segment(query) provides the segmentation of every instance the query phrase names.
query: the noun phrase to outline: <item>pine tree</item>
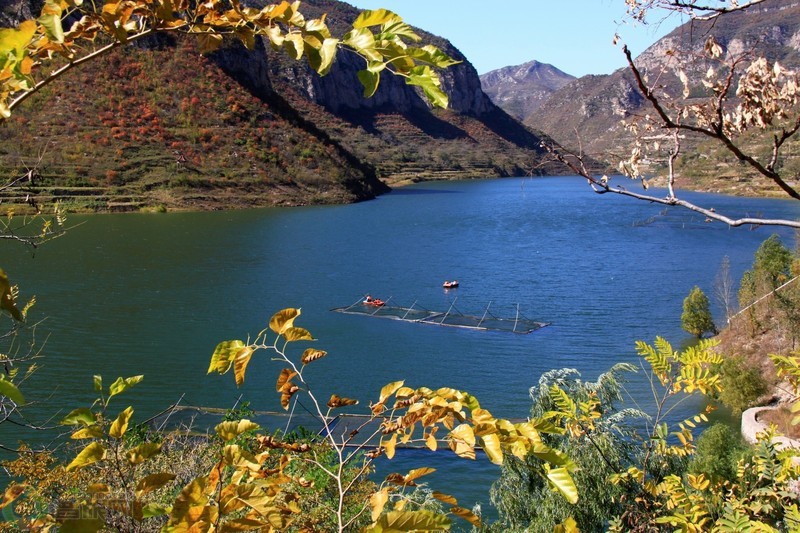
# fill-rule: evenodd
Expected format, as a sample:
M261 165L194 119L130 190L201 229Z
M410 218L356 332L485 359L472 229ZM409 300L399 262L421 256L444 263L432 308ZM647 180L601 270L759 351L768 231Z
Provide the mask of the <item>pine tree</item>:
M711 314L709 301L706 295L699 287L695 286L684 300L683 305L683 311L681 317L682 328L686 331L700 339L705 333L717 334L717 330Z

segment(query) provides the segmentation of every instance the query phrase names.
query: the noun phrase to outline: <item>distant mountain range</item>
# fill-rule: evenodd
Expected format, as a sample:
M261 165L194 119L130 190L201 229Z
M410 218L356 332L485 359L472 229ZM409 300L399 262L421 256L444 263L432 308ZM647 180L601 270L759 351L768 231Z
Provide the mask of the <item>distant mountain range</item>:
M510 66L488 72L480 76L481 85L484 91L492 100L496 104L518 120L523 121L542 105L556 91L573 81L575 77L565 73L551 65L539 62L534 60L518 66Z
M81 66L31 99L11 119L0 124L0 173L7 178L37 164L41 177L34 188L16 193L19 198L33 192L40 200L58 198L78 209L134 209L146 206L209 208L249 205L328 203L368 199L398 183L415 180L505 176L564 172L560 166L543 165L542 135L517 121L493 103L482 90L476 70L450 42L421 31L424 41L436 44L463 63L442 71L443 86L450 98L449 110L432 110L415 89L386 74L373 98L365 99L355 73L364 66L354 54L340 54L329 75L321 78L303 64L260 44L253 54L234 41L204 59L190 37L163 36L123 49ZM339 35L360 11L337 0L308 0L303 3L303 13L310 18L326 12L328 25ZM40 0L0 0L0 15L8 25L39 12Z
M508 67L481 76L486 92L509 113L518 117L528 126L544 132L564 146L576 148L580 145L583 152L602 160L609 161L630 152L631 138L621 125L621 120L634 114L646 113L650 108L634 84L628 69L624 68L608 75L583 76L552 90L550 83L537 84L539 66L534 62L516 67ZM712 35L728 54L740 53L748 49L790 68L800 68L800 1L769 0L763 4L738 13L727 15L714 21L695 21L682 25L650 47L635 59L635 64L642 70L658 76L658 83L674 94L681 94L683 84L673 75L664 75L659 73L671 56L666 52L672 50L684 55L702 56L702 50L708 35ZM707 179L712 176L724 177L734 175L739 179L742 171L728 155L703 144L703 158L697 157L698 141L690 139L686 156L680 161L682 174L693 179L701 188L715 189L720 186L718 181ZM701 61L686 73L698 84L690 88L692 94L701 95L705 93L699 82L709 65ZM761 193L760 186L751 182L749 177L740 183L740 192ZM787 154L785 164L800 167L799 148ZM529 112L522 111L530 100L542 101ZM525 82L531 84L530 94L521 88ZM522 72L523 83L512 73ZM527 70L532 70L534 75L525 77Z

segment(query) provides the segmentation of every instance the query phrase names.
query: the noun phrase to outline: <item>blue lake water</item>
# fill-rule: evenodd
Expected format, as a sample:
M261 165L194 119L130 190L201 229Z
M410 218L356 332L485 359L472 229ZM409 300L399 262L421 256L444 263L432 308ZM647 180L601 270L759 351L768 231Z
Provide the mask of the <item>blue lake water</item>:
M0 264L25 295L37 294L36 317L47 317L37 330L47 337L42 367L24 387L29 397L40 401L31 414L41 419L91 401L93 373L109 381L119 375L145 374L145 380L117 405L135 404L140 420L182 397L185 404L231 407L240 395L259 410L279 409L274 380L281 367L265 356L253 358L244 387L236 389L231 376L206 375L210 355L218 341L256 334L275 311L285 307L302 307L297 324L309 329L329 356L309 367L308 378L323 399L333 392L369 403L386 383L405 378L407 386L452 387L469 391L497 416L520 418L529 414L528 389L550 368L573 367L590 380L618 361L635 361L634 342L664 336L677 346L688 339L680 327L681 302L695 284L710 295L723 256L729 255L734 280L751 264L754 251L776 229L731 229L685 211L592 192L581 179L559 177L418 184L356 205L222 212L72 216L69 222L81 224L31 255L17 245L1 244ZM553 324L529 335L440 327L334 313L330 309L351 304L368 293L397 305L419 304L430 309L447 310L452 303L463 313L481 314L488 304L495 315L514 315L517 303L525 317ZM465 507L488 499L488 488L498 469L480 460L477 464L414 452L401 456L396 469L432 464L446 472L430 480L435 489L454 493ZM685 196L726 212L799 218L798 202L689 194ZM646 389L634 380L629 392L646 407ZM13 442L19 435L14 427L2 424L2 442ZM459 279L461 288L445 292L440 284L447 279ZM794 245L791 230L777 230L789 247Z

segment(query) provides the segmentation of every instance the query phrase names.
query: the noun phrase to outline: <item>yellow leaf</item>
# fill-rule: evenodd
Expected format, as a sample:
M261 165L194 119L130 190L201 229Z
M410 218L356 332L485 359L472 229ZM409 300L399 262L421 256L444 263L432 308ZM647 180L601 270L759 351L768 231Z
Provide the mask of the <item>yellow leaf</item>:
M377 520L382 513L386 503L388 502L388 488L384 488L377 492L373 493L370 497L371 514L373 522Z
M284 386L281 392L281 396L280 401L282 406L284 410L288 410L291 398L296 392L300 390L298 386L288 381Z
M176 478L176 475L171 473L157 473L146 476L137 483L135 493L137 498L141 498L143 495L160 488Z
M215 427L215 431L222 440L226 442L234 439L243 433L254 430L259 429L259 425L249 420L243 419L245 420L222 422Z
M394 433L387 442L384 442L383 445L386 450L386 455L388 459L394 458L397 439L397 433Z
M246 346L238 351L234 359L234 375L237 386L241 386L244 382L246 369L255 350L250 346Z
M448 437L451 439L459 440L464 442L471 446L474 446L476 442L475 436L472 427L467 424L461 424L455 428L449 433Z
M209 374L215 371L221 374L226 373L232 365L236 356L245 345L241 340L220 341L212 355L210 365L207 372Z
M292 370L288 368L284 368L281 372L276 383L276 391L280 392L284 387L293 377L298 374Z
M426 447L432 451L436 451L438 447L438 442L433 434L429 434L426 438L425 443L426 441Z
M397 382L390 383L384 386L381 390L379 399L379 403L384 404L385 400L397 391L404 385L404 381L395 381Z
M223 41L222 35L215 34L211 33L202 33L197 36L200 47L201 54L205 54L210 53L217 50L221 45Z
M406 481L413 481L419 478L434 472L436 471L436 468L424 467L422 468L414 469L410 471L405 477Z
M301 357L301 362L304 366L327 355L326 351L311 348L307 348L303 353Z
M78 439L97 438L101 437L103 433L101 428L98 426L92 426L79 429L72 433L70 437L72 439Z
M270 320L269 326L272 331L279 335L283 334L288 329L292 327L294 321L301 313L300 309L288 308L280 311L272 316Z
M433 491L431 495L436 499L443 502L454 506L458 504L456 498L450 495L442 493L437 491Z
M87 466L103 459L104 459L106 451L104 447L97 441L91 443L83 449L67 467L66 470L70 471Z
M134 465L143 463L145 461L161 452L161 444L156 443L146 442L139 445L131 449L126 452L126 458L128 462Z
M397 14L385 9L379 9L377 10L366 10L361 12L353 24L353 27L357 29L372 26L379 26L391 22L403 21Z
M486 434L481 437L483 449L492 463L499 465L503 463L503 455L499 438L495 432L490 434Z
M480 518L469 510L461 507L454 506L450 510L451 513L461 518L466 520L476 527L481 527L482 524Z
M309 341L315 340L309 331L303 328L296 327L292 327L284 330L283 335L287 342L292 342L304 340Z
M122 438L126 432L131 417L133 413L133 408L130 406L120 413L109 429L109 435L114 438Z
M578 492L573 480L566 468L558 468L554 469L550 469L547 473L547 477L551 484L560 491L570 503L575 504L578 500Z
M347 398L340 397L336 394L332 394L330 399L327 403L327 406L331 408L337 408L341 407L354 405L358 404L358 400Z
M27 486L22 484L13 483L6 488L3 497L2 502L0 502L0 510L16 499L23 493Z

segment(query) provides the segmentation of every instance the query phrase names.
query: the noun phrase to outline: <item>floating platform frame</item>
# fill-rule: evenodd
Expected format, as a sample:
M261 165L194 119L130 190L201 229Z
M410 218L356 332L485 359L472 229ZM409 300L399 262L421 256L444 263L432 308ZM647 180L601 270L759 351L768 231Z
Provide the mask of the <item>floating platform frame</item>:
M482 316L463 314L455 308L455 299L446 312L428 310L415 303L408 307L391 306L387 303L381 306L366 304L361 299L350 306L333 308L331 311L349 314L361 315L398 320L409 322L462 328L467 329L497 331L504 331L522 334L527 334L549 325L549 323L536 321L523 317L519 311L519 305L516 306L516 316L512 318L502 318L494 316L489 310L491 303L487 306Z

